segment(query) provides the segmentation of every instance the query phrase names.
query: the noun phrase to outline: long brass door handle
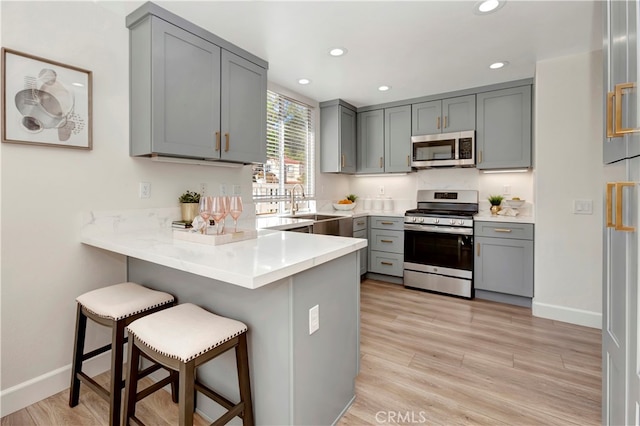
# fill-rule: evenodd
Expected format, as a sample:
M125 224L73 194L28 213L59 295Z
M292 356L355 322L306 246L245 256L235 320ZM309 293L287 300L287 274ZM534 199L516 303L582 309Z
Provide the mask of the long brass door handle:
M507 233L511 233L512 231L511 229L497 228L495 228L494 231L495 232Z
M379 168L382 168L383 166L383 157L380 157L379 162Z
M616 211L615 218L616 216L615 230L619 231L628 232L634 232L636 227L629 226L625 226L623 222L623 187L633 187L637 184L634 182L616 182L615 186L616 188Z
M479 150L478 153L478 163L482 163L482 150Z
M389 262L380 261L382 262L380 262L382 265L393 266L393 263Z
M615 93L613 92L607 92L606 116L606 137L609 138L620 137L620 135L615 135L613 127L613 108Z
M229 133L225 133L225 152L227 152L229 151L230 139Z
M623 128L622 121L622 98L625 90L632 90L636 88L636 84L632 82L630 83L615 84L615 123L614 132L616 136L620 136L624 134L640 132L640 128Z
M448 116L444 116L444 123L443 128L447 128L448 126Z
M479 258L480 254L480 243L477 243L477 255Z
M613 191L616 185L615 183L607 183L606 186L606 227L611 228L615 228L615 224L613 221L613 207L612 203Z
M382 225L391 225L395 224L393 222L383 221L379 223Z
M221 146L220 137L220 132L216 132L215 134L216 138L216 145L215 149L216 151L220 151L220 144Z
M410 155L407 155L407 165L409 168L410 164Z
M437 129L440 129L440 117L437 117Z
M393 241L391 240L379 240L383 243L393 243Z
M341 156L341 168L344 168L345 166L345 156L343 153Z

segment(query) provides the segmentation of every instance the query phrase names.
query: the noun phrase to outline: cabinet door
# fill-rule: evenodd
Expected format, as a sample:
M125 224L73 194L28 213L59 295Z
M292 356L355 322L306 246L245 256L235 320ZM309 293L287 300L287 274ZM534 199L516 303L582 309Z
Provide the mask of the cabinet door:
M442 101L438 100L418 104L414 104L411 106L412 112L412 135L423 135L434 134L442 132L442 124L441 120L442 112Z
M356 112L341 105L339 107L340 118L339 121L341 164L340 171L344 173L355 173L356 169L356 142L357 127Z
M380 173L384 172L384 146L385 142L384 137L384 110L369 111L357 114L358 127L357 162L357 171L363 173Z
M360 275L366 274L368 267L368 248L366 247L359 250L360 262ZM353 236L354 238L358 238L367 239L367 229L361 229L356 231L354 229Z
M157 18L152 18L152 41L150 86L152 90L145 99L152 99L151 124L151 153L203 158L216 158L220 155L215 152L216 133L220 130L220 48L188 32ZM150 120L141 117L131 126L142 126ZM132 74L139 71L132 69ZM137 85L135 90L141 89Z
M533 297L533 242L528 240L520 240L480 237L475 237L476 253L474 265L474 285L476 289L492 291L507 294L528 297Z
M384 109L384 130L385 134L384 157L384 166L385 172L410 172L411 138L411 105L397 107Z
M442 102L442 130L444 133L471 130L475 130L476 126L476 99L475 95L469 95L467 96L444 99Z
M220 149L220 158L231 161L261 163L266 162L266 115L267 71L263 68L230 52L222 50L222 92L221 96L222 114L221 118L222 126Z
M482 93L477 94L477 130L476 135L477 161L476 168L483 169L521 168L531 166L531 86L518 87Z

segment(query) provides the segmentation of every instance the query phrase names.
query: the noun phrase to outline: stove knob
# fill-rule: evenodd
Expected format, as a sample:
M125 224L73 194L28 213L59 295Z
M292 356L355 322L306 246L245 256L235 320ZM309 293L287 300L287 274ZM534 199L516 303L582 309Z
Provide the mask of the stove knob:
M464 223L464 221L463 220L459 220L458 222L459 223L457 224L462 226Z
M435 218L434 221L435 224L438 224L440 222L438 218Z
M452 219L450 219L450 223L451 225L455 225L456 224L456 220Z
M422 216L420 219L419 217L419 222L422 223L424 223L424 219Z

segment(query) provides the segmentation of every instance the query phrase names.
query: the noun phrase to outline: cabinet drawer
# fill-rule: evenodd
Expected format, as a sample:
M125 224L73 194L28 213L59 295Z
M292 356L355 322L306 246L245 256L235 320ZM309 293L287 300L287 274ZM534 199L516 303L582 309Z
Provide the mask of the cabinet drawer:
M353 236L354 238L358 238L367 239L367 231L365 230L354 230L353 232Z
M376 229L372 229L370 235L371 245L371 250L375 250L396 253L404 253L404 231L392 231Z
M534 224L499 222L492 222L474 221L474 235L477 237L492 237L512 239L520 239L533 240L534 234Z
M353 229L354 235L355 237L355 232L359 231L364 230L366 231L367 227L367 217L358 217L353 219Z
M380 229L387 229L403 231L404 227L404 219L405 218L401 217L374 216L370 218L371 222L371 228Z
M403 276L403 254L383 252L373 250L370 251L369 270L371 272L401 277Z

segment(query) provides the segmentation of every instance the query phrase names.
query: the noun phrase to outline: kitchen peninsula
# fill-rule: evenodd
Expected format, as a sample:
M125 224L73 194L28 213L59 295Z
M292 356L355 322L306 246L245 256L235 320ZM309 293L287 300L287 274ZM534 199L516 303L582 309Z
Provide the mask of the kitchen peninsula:
M357 251L367 245L366 240L358 239L267 230L258 230L258 238L219 246L211 246L172 239L170 224L171 208L165 212L138 212L134 218L121 213L92 213L87 216L81 237L81 243L127 256L127 280L174 294L180 303L195 303L217 314L240 320L248 325L250 368L256 424L334 424L355 398L354 381L359 369L359 257ZM199 369L199 377L233 401L238 397L233 354L226 354ZM222 410L205 398L198 398L198 409L208 417L216 418ZM319 306L319 329L310 335L309 310Z

